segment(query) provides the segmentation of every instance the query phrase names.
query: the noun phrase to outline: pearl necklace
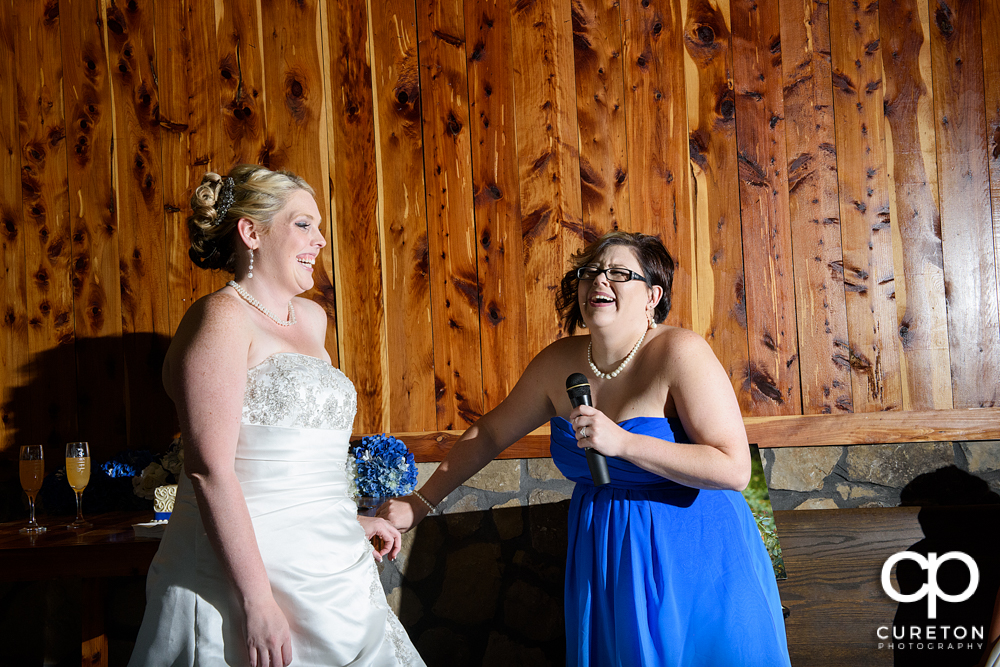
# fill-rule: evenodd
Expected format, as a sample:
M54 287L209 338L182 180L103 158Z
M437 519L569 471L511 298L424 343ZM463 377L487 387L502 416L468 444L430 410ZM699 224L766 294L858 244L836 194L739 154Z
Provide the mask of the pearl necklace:
M613 371L608 373L604 373L598 369L593 360L592 355L592 340L588 346L588 362L592 370L597 377L603 379L610 379L616 377L630 362L637 352L645 337L648 328L642 335L630 352L618 367Z
M296 318L294 308L290 300L288 304L288 317L287 321L280 320L274 314L251 295L240 285L231 279L226 285L233 287L237 292L247 303L261 312L270 319L280 326L290 326L296 323Z

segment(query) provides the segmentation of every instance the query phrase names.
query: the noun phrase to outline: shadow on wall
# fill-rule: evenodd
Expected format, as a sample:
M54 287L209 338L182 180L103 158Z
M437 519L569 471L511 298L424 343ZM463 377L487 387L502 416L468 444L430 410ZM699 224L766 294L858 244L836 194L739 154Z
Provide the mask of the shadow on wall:
M44 444L47 474L63 466L65 442L89 441L93 465L98 465L127 448L164 451L178 429L174 406L162 388L161 374L163 361L170 339L154 332L96 338L80 338L36 354L20 372L29 380L22 386L9 387L1 410L7 430L13 434L0 453L0 523L27 516L27 502L20 488L17 461L20 445Z
M896 667L940 667L944 655L950 667L971 667L977 663L986 646L985 639L974 639L974 629L981 628L987 634L1000 579L1000 495L992 491L987 482L953 465L915 477L901 492L901 505L922 507L917 517L925 537L907 549L925 557L934 552L939 559L949 552L961 552L975 559L980 579L977 588L968 600L957 602L937 601L935 618L930 618L927 596L912 602L899 602L894 620L894 630L905 633L905 639L894 643L894 663ZM946 595L959 595L970 587L970 570L962 561L953 559L944 562L937 572L936 583ZM903 560L895 568L900 593L912 594L933 580L915 560ZM913 628L920 629L920 637L913 637Z
M458 667L467 665L541 667L565 664L565 636L563 614L563 588L567 545L566 526L569 501L554 503L428 516L413 533L407 554L382 570L383 584L420 654L430 667Z

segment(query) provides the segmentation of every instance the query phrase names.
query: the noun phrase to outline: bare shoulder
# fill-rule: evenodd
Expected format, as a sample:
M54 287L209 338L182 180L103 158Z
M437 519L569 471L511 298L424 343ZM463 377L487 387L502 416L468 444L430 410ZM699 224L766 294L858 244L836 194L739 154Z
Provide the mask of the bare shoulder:
M245 330L248 321L246 309L237 297L220 290L199 299L186 312L174 337L183 344L196 338L231 335L235 331Z
M292 302L295 309L297 317L307 321L310 325L321 324L326 327L327 316L326 312L322 306L309 298L299 296L292 299Z
M203 367L207 364L217 367L231 358L234 365L241 361L245 365L246 354L251 342L251 330L246 309L237 297L221 290L197 300L184 315L167 352L163 369L163 378L169 394L173 395L173 388L187 367Z
M657 332L653 338L658 344L671 351L686 352L712 350L704 338L692 330L680 327L660 325L665 329L661 332Z
M683 370L689 368L704 368L704 364L709 361L717 361L714 351L705 339L695 332L685 328L661 325L656 332L649 344L655 351L657 358L665 362L666 367L678 370Z
M310 333L310 336L322 347L325 342L329 319L325 310L321 305L310 299L302 297L294 297L293 303L298 321L305 325Z

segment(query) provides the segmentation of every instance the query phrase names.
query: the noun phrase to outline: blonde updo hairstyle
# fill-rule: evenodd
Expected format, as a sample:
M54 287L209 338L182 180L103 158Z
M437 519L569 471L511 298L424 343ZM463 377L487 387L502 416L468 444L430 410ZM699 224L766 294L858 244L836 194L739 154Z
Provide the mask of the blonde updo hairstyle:
M239 236L237 224L241 218L247 218L267 231L276 214L281 210L296 191L303 190L315 196L314 190L299 176L287 171L273 171L261 166L242 164L234 167L225 177L213 172L207 172L191 198L192 215L187 219L190 241L189 256L198 267L208 269L221 269L235 274ZM226 201L231 201L229 207L225 208ZM226 191L231 189L231 200Z

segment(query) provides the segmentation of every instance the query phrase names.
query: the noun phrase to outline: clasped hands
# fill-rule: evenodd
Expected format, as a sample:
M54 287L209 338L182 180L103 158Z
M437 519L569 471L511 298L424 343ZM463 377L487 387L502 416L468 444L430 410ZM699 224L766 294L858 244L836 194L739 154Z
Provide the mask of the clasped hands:
M570 415L570 421L573 426L579 447L583 449L591 448L606 456L614 457L621 456L624 451L625 436L627 432L603 413L592 406L580 405L575 408Z

